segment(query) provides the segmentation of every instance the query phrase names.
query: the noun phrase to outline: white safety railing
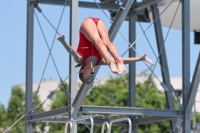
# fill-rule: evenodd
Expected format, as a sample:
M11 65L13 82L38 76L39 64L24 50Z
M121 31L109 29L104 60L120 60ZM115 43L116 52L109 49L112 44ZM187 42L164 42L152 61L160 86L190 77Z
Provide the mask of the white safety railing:
M64 133L67 133L68 129L68 125L70 125L70 133L72 133L72 124L69 120L68 122L66 122Z
M129 132L127 133L131 133L132 131L132 124L131 120L127 117L123 118L115 119L111 121L110 120L109 127L109 132L107 133L111 133L112 124L117 122L124 121L128 121L129 127Z
M108 122L105 121L102 125L101 133L104 133L104 128L106 124L107 130L107 132L105 133L109 133L109 126Z
M90 119L91 124L90 129L90 133L93 133L94 125L93 118L90 116L86 117L83 117L73 120L72 126L72 130L73 132L72 133L74 132L74 128L76 123L83 120Z

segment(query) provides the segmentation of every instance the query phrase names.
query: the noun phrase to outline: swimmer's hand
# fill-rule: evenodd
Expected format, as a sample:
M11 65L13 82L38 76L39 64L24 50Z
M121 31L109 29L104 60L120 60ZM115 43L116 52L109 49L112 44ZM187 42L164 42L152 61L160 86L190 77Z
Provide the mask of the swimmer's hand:
M153 61L145 56L148 54L144 54L141 58L140 56L140 60L142 60L146 61L151 64L153 64Z

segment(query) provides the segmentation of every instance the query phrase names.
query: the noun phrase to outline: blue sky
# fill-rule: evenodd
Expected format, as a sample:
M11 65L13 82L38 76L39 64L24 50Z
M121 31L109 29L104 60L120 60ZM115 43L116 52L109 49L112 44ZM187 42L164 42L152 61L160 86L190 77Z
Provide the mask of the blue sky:
M22 0L18 1L0 1L1 8L0 9L0 15L1 19L0 24L0 84L0 103L4 104L7 107L11 92L12 86L25 83L26 59L26 0ZM61 44L56 40L54 41L55 31L44 18L42 15L35 10L40 22L49 46L53 44L52 54L56 63L59 73L64 80L68 75L68 54ZM165 44L166 49L169 68L170 76L182 77L182 57L181 30L171 29L169 35ZM42 34L37 21L35 17L34 26L34 52L33 81L40 81L49 52ZM39 5L43 12L43 13L49 20L56 29L64 6ZM79 8L78 13L78 28L81 23L86 17L91 16L97 17L101 18L109 30L110 25L111 25L108 19L101 10L93 9ZM147 53L149 58L151 58L155 63L156 59L144 35L139 39L136 45L136 51L140 56ZM66 7L58 32L66 34L66 41L70 42L69 41L69 9L70 8ZM191 75L192 77L200 47L200 45L195 45L193 41L193 32L191 32L191 43L190 47L191 55ZM54 66L51 57L48 62L47 68L45 70L44 78L48 80L49 79L58 80L59 77ZM116 45L120 55L124 53L128 48L128 44L119 33L118 33L114 41ZM154 50L157 55L156 41L155 39L154 28L152 25L151 27L146 33L149 40L154 49ZM128 39L128 22L124 22L120 28L120 32ZM138 72L147 68L143 62L136 63L137 71ZM101 77L108 68L107 66L102 66L97 76L97 77ZM158 64L155 70L156 76L161 76L160 70L160 66ZM137 32L136 39L143 33L137 23ZM163 27L163 34L165 38L168 28L169 27ZM141 23L145 30L151 23ZM109 72L106 76L116 76ZM128 53L124 56L124 57L128 57ZM107 11L105 12L109 15Z

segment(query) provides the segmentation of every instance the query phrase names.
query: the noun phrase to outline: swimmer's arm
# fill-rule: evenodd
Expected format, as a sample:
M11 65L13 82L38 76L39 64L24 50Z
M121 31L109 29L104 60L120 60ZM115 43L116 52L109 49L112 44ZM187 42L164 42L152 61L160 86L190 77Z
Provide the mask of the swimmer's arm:
M143 56L139 57L123 58L122 59L124 64L128 64L133 62L142 61L146 61L151 64L153 64L153 61L145 56L148 54L144 54ZM104 59L102 59L99 64L100 65L107 65L107 64ZM110 59L115 60L113 58Z
M140 61L140 58L136 58L132 57L134 58L122 58L124 64L128 64L132 62ZM107 64L103 58L99 63L99 65L107 65ZM113 58L110 59L115 60Z
M81 64L82 62L82 57L76 52L75 51L73 48L74 47L72 47L65 41L65 37L63 34L61 35L57 38L62 44L68 52L68 53L72 55L76 63Z

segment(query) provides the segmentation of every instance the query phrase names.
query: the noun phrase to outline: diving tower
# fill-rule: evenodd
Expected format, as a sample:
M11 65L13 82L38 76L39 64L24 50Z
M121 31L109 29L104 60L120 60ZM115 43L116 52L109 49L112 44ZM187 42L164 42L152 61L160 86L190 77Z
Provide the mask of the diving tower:
M165 16L160 15L160 13L164 8L172 6L172 11L174 3L180 3L180 1L168 1L159 6L158 6L161 0L147 0L139 2L132 0L124 0L120 2L113 0L101 0L97 2L93 2L73 0L70 1L66 0L27 0L27 39L26 44L27 48L26 61L26 105L25 128L25 133L32 133L34 123L39 122L53 122L70 124L70 129L74 129L71 126L73 122L78 122L80 120L85 119L85 116L81 117L77 114L97 114L108 115L112 114L119 115L126 115L120 119L115 120L113 119L97 119L89 117L85 120L87 124L96 123L101 124L123 120L127 120L119 122L116 124L127 125L127 122L133 126L128 129L135 133L135 126L143 124L166 120L170 121L171 133L177 133L180 125L184 133L189 133L191 124L190 121L191 115L190 117L200 79L200 53L198 58L191 84L190 81L190 36L189 32L195 27L190 28L190 20L192 15L190 15L190 9L194 1L198 3L197 0L182 0L181 5L182 9L179 11L181 14L180 20L175 23L172 27L182 29L182 77L183 81L182 88L182 97L183 101L179 103L179 107L176 111L174 104L175 100L173 96L174 91L170 81L169 69L166 57L166 52L164 45L164 40L162 34L162 26L169 26L163 20L168 17L170 17L170 12ZM78 92L72 88L77 88L76 81L76 69L73 67L76 65L73 61L72 57L70 57L69 62L70 69L69 70L69 75L71 75L69 79L69 93L68 97L69 101L69 106L64 107L40 113L36 113L29 107L33 107L32 98L33 57L33 42L34 38L33 34L34 28L34 10L43 11L39 8L40 4L47 4L63 6L70 6L70 43L72 47L78 44L76 37L78 38L76 34L78 30L77 23L77 12L79 7L100 9L98 8L109 10L111 16L112 24L109 30L110 41L113 41L120 27L124 21L129 21L129 43L130 41L129 57L133 57L136 56L136 51L134 51L134 45L136 42L136 22L138 21L151 23L152 20L156 36L157 45L163 80L161 83L165 91L165 93L167 108L163 110L159 109L151 109L137 108L136 106L135 99L135 78L136 74L135 69L135 64L129 64L129 107L116 107L94 106L83 106L82 103L88 92L91 89L89 84L82 84ZM55 115L68 114L68 118L51 118ZM136 119L136 115L144 115L149 117ZM64 80L60 79L61 85ZM151 69L152 75L154 75L153 70ZM107 127L111 130L111 125ZM168 6L170 2L173 3ZM98 71L100 67L95 70ZM177 25L181 23L181 26ZM195 29L197 32L199 29ZM49 95L50 97L53 93Z

